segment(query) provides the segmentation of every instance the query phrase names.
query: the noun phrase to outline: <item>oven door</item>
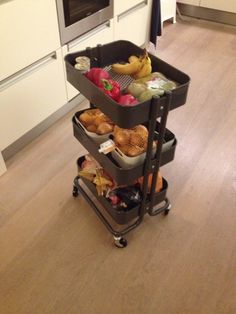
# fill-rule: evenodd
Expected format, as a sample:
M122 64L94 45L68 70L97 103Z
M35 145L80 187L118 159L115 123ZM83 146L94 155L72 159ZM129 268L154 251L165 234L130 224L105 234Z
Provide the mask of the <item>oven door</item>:
M113 0L57 0L57 4L59 24L61 41L62 44L65 44L96 27L101 24L113 17Z

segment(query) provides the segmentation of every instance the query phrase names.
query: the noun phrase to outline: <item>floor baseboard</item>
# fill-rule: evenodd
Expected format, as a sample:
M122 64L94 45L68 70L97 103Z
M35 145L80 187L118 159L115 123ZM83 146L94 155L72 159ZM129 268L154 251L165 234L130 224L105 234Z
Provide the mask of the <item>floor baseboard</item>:
M196 18L203 19L219 23L221 23L236 26L236 14L234 13L218 10L203 7L190 5L186 4L178 3L178 9L181 15L186 16L188 16Z

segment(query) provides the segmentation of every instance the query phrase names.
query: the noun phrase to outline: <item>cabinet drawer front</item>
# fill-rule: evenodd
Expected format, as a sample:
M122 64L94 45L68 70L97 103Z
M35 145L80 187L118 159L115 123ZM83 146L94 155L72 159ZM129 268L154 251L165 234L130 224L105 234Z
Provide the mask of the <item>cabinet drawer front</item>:
M0 86L1 91L0 94L0 151L2 150L19 138L66 103L66 95L63 65L61 51L59 50L56 54L56 58L52 56L42 60L42 64L38 64L30 70L30 67L26 73L21 73L21 78L14 77L10 82L6 82Z
M185 4L193 5L198 6L200 5L200 1L202 0L177 0L177 2Z
M141 2L143 1L137 0L131 0L127 1L123 0L117 0L119 1L114 1L114 16L124 13L124 12L129 10L133 7L137 5ZM150 1L152 0L148 0Z
M113 41L113 20L111 20L101 25L89 32L68 44L68 53L72 53L78 51L83 50L87 47L93 47L99 44L105 44Z
M82 36L63 47L63 52L64 56L67 54L86 49L88 47L94 47L99 44L105 44L113 41L114 39L113 28L113 18L112 20L105 23L99 26L90 32L86 33L86 35ZM73 98L79 94L78 90L73 87L68 81L67 84L67 89L68 101L69 101Z
M56 5L55 1L49 0L34 1L28 0L19 0L15 1L4 1L0 6L0 36L1 40L0 61L0 81L52 52L60 47L60 43L58 27Z
M115 19L114 31L115 35L115 40L127 40L132 42L138 46L145 44L149 30L150 19L148 19L149 14L148 5L143 5L143 1L141 5L136 7L136 9L123 13Z

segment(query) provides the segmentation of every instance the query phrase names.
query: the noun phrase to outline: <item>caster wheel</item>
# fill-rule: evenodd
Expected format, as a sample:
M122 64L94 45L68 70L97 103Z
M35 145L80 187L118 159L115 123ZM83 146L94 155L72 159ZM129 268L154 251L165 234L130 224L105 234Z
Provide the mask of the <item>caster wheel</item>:
M79 193L78 192L78 188L75 186L73 186L73 189L72 193L73 197L78 197Z
M167 205L169 206L164 210L164 215L167 216L168 215L171 208L171 204Z
M114 243L116 247L121 248L122 248L126 247L128 243L126 239L121 237L114 237L115 241Z

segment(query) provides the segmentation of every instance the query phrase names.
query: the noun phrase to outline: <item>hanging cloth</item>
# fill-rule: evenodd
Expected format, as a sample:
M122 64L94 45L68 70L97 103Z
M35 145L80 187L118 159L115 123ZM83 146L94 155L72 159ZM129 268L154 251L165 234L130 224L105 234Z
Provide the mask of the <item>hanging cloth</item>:
M161 9L160 0L153 0L152 3L151 19L150 36L150 40L155 46L157 41L157 36L161 36L162 35L161 24Z

